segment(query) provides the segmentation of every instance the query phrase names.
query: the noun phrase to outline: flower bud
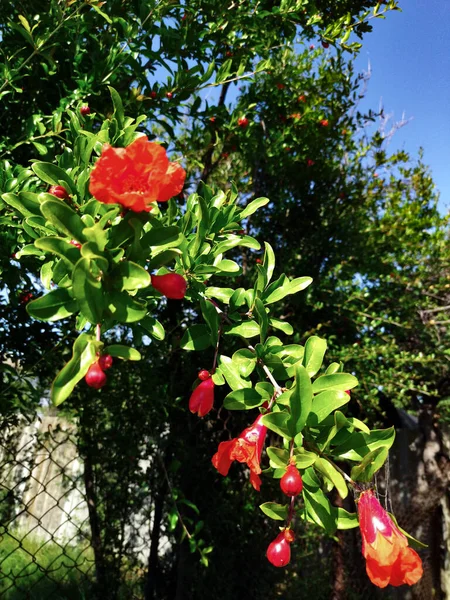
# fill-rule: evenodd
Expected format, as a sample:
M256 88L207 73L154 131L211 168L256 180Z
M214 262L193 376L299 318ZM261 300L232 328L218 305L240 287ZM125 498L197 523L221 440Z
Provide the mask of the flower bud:
M290 464L287 468L286 472L283 476L280 481L280 487L282 491L286 496L290 497L294 497L301 493L303 486L302 478L295 464Z
M80 114L83 116L89 115L91 112L91 110L89 106L87 105L82 105L80 109Z
M201 381L205 381L211 377L211 375L208 370L203 369L198 373L198 377Z
M293 535L290 529L288 529L281 532L269 545L266 554L267 558L272 565L276 567L282 567L286 565L290 562L291 555L290 544L293 540Z
M111 367L113 363L113 358L110 354L100 355L98 362L99 365L102 370L108 370L106 369L112 368Z
M65 188L63 186L59 185L53 185L49 187L48 193L60 199L67 199L69 198L69 194Z
M85 377L85 380L88 386L96 389L100 389L105 385L107 381L107 377L101 368L98 362L96 362L90 366L88 371Z
M214 402L214 383L211 377L202 381L195 389L191 395L189 402L189 410L193 413L197 413L199 417L202 417L209 413L213 406Z
M151 283L154 288L169 299L177 299L179 300L184 298L186 292L187 282L181 275L174 273L170 273L162 275L151 275Z

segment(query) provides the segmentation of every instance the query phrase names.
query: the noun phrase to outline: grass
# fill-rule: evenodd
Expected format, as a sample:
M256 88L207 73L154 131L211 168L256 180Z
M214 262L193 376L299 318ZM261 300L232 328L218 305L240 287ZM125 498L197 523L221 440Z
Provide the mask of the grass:
M93 553L88 541L57 542L52 540L48 541L31 533L26 534L18 530L11 530L4 533L0 538L0 597L5 600L87 600L90 596L90 592L94 571Z

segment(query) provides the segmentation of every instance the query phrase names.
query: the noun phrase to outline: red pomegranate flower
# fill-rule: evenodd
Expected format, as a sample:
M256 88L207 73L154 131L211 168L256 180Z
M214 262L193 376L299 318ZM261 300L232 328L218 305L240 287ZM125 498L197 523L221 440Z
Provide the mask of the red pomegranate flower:
M409 547L407 538L398 528L389 516L371 490L362 493L358 502L358 511L360 527L362 538L362 553L366 560L366 567L367 573L372 583L381 588L385 587L389 584L395 586L399 586L404 584L413 585L421 578L423 572L421 559L415 551Z
M92 170L89 191L99 201L105 203L118 203L136 212L151 211L151 203L155 201L166 201L180 193L183 187L186 175L184 169L177 163L169 162L164 148L157 143L149 142L146 136L141 136L133 142L126 148L113 148L108 143L104 145L101 156Z
M261 481L259 475L261 473L260 462L263 447L267 429L261 422L262 416L261 414L251 426L243 430L239 437L231 440L220 443L216 454L212 457L212 462L214 466L222 475L226 476L233 461L236 460L242 463L246 463L250 469L250 481L253 487L258 491L260 490Z

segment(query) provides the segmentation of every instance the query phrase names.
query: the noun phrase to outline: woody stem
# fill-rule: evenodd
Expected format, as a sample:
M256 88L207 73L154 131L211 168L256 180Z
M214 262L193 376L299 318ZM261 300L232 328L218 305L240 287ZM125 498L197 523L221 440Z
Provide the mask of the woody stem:
M101 340L101 325L99 322L96 326L96 339L99 343Z

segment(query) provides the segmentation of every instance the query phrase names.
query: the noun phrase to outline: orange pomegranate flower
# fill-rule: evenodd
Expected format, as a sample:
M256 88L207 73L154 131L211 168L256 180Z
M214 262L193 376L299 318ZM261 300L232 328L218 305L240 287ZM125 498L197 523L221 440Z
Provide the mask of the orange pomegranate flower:
M177 163L169 162L164 148L157 143L149 142L146 136L141 136L125 148L113 148L108 143L104 145L101 156L95 165L91 173L89 191L96 199L104 203L117 203L136 212L151 211L151 203L155 201L167 201L180 193L183 187L186 175L184 169Z
M414 585L423 575L422 562L418 554L408 546L408 541L405 535L401 532L373 494L372 489L362 493L358 502L358 511L360 527L362 538L362 553L366 560L366 567L367 573L372 583L381 588L385 587L389 584L395 586L399 586L403 584Z
M243 430L239 437L231 440L220 443L216 454L212 457L212 462L214 466L222 475L226 476L233 461L236 460L242 463L246 463L250 469L250 481L253 487L260 492L261 481L259 475L261 472L260 463L261 455L267 430L267 428L261 423L262 415L260 415L251 426Z

